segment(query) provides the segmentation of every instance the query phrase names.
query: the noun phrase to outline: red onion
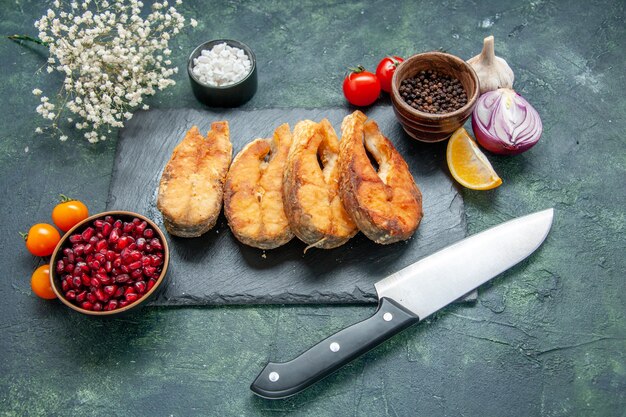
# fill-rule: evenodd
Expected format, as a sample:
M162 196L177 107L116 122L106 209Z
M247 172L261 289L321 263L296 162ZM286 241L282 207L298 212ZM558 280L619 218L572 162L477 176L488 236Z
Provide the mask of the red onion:
M522 153L532 147L540 139L542 132L542 123L538 113L527 101L513 90L505 87L482 94L478 99L472 115L472 125L474 133L480 145L493 153L511 155Z

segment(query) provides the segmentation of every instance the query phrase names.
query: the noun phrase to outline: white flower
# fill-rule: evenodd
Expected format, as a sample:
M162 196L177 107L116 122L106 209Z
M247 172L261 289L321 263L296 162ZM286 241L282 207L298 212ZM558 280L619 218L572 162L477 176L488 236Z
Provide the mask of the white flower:
M142 11L143 3L137 0L114 0L71 2L69 7L58 0L53 0L54 8L49 10L35 24L41 39L49 43L48 73L59 71L65 78L62 85L62 95L52 102L46 97L41 97L41 103L36 110L44 118L56 124L65 109L73 115L63 117L77 129L84 130L84 138L93 143L106 139L105 131L111 134L111 128L123 127L125 121L131 119L133 110L140 106L144 109L149 109L143 103L146 96L153 95L159 90L175 84L171 77L178 72L178 68L172 66L172 60L162 58L171 54L169 40L184 27L185 18L166 1L156 2L152 5L152 11L148 13ZM198 22L191 18L190 25L195 28ZM32 94L41 95L42 91L36 88ZM66 140L68 136L62 135L61 139ZM175 0L177 6L183 1Z
M59 140L62 141L66 141L68 138L68 136L64 135L63 135L59 137Z
M37 127L35 130L35 132L39 134L43 133L43 131L41 127Z
M190 21L190 25L195 28L196 27L198 23L195 19L191 18Z

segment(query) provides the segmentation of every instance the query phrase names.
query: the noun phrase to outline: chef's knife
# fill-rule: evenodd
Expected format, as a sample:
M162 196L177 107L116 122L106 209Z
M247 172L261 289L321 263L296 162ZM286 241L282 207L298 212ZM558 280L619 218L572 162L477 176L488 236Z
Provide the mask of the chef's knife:
M284 398L296 394L407 327L422 320L483 284L527 257L539 247L546 237L551 227L554 209L548 209L509 221L455 243L391 275L375 284L379 300L378 309L373 316L340 331L319 343L289 362L281 363L268 363L250 387L259 396L270 399Z

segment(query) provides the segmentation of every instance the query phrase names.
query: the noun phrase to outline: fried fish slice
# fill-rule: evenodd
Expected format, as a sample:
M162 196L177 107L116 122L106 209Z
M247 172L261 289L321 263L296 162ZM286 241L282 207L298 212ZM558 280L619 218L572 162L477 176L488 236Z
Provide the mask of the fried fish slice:
M369 238L377 243L388 244L410 238L418 227L423 215L421 192L415 183L406 163L394 146L380 131L376 123L360 111L356 111L343 119L342 127L342 138L340 144L340 191L346 210L362 232ZM368 156L369 151L379 168L374 168Z
M224 183L232 155L232 146L229 139L229 127L227 121L213 122L206 138L200 134L197 127L193 126L187 133L185 137L176 147L162 174L158 195L157 206L163 216L164 224L169 233L182 237L197 237L214 227L221 209Z
M356 226L345 210L339 195L339 167L338 163L339 145L337 136L329 121L325 119L318 123L308 120L299 122L294 129L293 142L288 155L283 184L283 198L286 214L291 228L297 237L309 245L306 249L313 247L329 249L342 245L358 232Z
M283 124L276 129L272 139L257 139L246 145L236 156L231 166L226 179L224 199L224 211L230 227L236 238L244 244L263 249L272 249L280 246L291 240L294 236L284 211L282 191L284 170L292 138L291 132L288 124Z

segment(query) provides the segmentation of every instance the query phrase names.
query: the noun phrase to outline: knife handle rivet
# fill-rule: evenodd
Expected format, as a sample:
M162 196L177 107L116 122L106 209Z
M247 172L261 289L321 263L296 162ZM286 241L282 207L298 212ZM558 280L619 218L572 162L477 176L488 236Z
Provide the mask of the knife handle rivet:
M389 322L387 321L391 321L393 318L393 317L392 313L388 312L387 312L383 314L383 320Z
M271 372L268 377L271 382L275 382L278 381L279 377L279 374L276 372Z
M336 342L332 342L329 347L332 352L338 352L340 349L340 345Z

